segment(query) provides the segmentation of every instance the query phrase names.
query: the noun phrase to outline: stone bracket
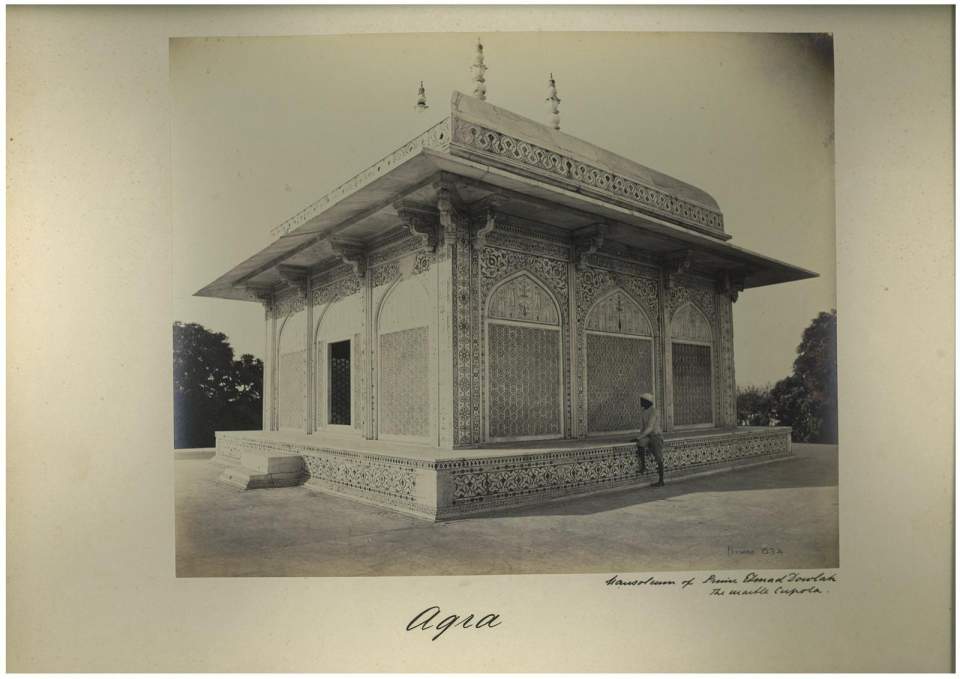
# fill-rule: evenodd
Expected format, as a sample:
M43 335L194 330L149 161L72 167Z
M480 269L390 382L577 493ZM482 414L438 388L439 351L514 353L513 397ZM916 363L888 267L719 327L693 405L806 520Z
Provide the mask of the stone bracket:
M679 276L689 272L692 264L692 252L689 250L681 250L669 254L663 257L662 264L665 275L664 281L666 289L671 289L679 284Z
M273 297L273 292L271 286L249 285L244 286L246 291L254 297L258 301L267 307L272 303Z
M307 295L309 274L307 267L301 267L281 264L277 267L280 277L287 283L295 287L304 295Z
M479 251L486 246L486 238L496 229L498 212L504 202L504 198L497 194L492 194L469 206L474 215L474 220L478 225L473 234L472 246L474 250Z
M366 249L363 243L357 240L344 238L331 238L329 242L332 250L343 262L350 265L357 277L361 278L365 277L367 264Z
M597 224L583 227L573 232L573 246L572 251L577 270L581 271L585 271L587 267L587 257L597 252L603 244L608 228L606 223L601 222Z
M717 290L719 293L729 297L731 301L735 303L738 299L739 293L743 291L745 286L745 275L741 272L733 272L726 270L722 272L717 281Z
M437 210L425 206L404 202L398 202L394 207L402 223L413 236L420 239L421 247L435 253L438 243L438 235L439 215Z

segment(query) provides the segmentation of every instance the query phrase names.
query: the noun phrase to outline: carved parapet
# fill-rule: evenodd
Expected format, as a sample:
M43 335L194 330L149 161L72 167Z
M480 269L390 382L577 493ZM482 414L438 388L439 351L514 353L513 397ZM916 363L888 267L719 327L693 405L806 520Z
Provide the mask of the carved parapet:
M664 284L667 289L671 289L679 284L679 276L686 273L690 270L692 263L692 254L690 250L681 250L665 256L662 260L662 265L664 273Z
M402 223L412 235L420 239L421 247L433 252L435 251L439 240L439 215L437 210L425 206L402 202L393 205Z
M334 238L330 240L331 250L347 264L351 266L357 277L362 278L366 275L366 268L367 262L366 249L363 243L357 240L342 238Z
M587 257L597 252L603 244L607 232L608 226L605 222L577 229L573 234L573 247L572 251L574 260L576 267L579 271L585 271L587 267Z

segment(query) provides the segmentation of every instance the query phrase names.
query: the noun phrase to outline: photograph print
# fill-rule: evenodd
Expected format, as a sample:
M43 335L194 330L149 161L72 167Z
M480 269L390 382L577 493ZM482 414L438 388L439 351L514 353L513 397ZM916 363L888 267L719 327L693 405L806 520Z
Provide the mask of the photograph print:
M379 576L661 572L693 570L827 569L839 567L833 45L831 35L750 33L558 33L402 34L267 38L187 38L170 40L173 183L173 370L177 576Z

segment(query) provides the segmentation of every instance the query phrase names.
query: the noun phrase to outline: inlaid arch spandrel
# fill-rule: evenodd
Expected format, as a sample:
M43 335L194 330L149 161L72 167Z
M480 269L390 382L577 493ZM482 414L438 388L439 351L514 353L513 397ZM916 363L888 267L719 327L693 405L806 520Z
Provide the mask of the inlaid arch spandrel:
M713 334L711 324L704 314L694 305L686 302L673 313L670 327L672 340L705 343L713 343Z
M488 306L488 318L493 319L520 321L550 325L560 325L560 316L556 303L544 287L528 275L520 275L502 284L492 293Z
M588 330L651 337L653 333L653 327L646 315L635 301L622 291L617 290L595 304L588 315L586 326Z

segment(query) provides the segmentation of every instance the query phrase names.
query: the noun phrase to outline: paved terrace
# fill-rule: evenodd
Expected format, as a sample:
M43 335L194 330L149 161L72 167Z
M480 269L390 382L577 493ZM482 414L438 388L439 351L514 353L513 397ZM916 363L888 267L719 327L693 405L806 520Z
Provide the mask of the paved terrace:
M445 522L433 523L300 487L244 491L216 482L222 467L207 460L183 459L176 460L177 575L181 577L222 576L365 576L557 573L619 573L668 570L825 568L839 566L837 446L794 444L795 458L740 470L675 481L660 489L642 487Z

